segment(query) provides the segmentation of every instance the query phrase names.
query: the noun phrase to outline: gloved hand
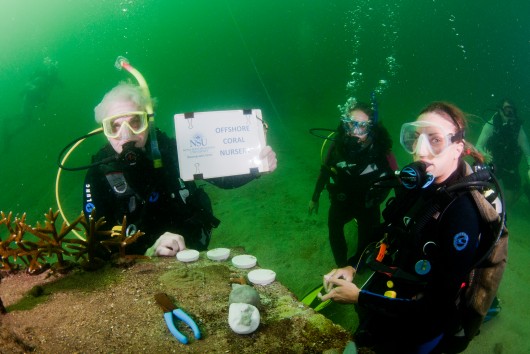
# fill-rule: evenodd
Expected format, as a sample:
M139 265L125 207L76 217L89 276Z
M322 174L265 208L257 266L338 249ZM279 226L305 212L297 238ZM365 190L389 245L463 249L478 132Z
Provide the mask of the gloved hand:
M146 251L145 255L150 256L174 256L180 251L186 249L184 237L181 235L169 232L166 232L160 236L153 245Z
M356 271L354 267L348 266L343 268L333 270L324 276L323 281L323 286L326 293L323 295L319 294L319 298L324 301L331 299L336 302L345 303L356 303L358 300L360 290L352 281Z
M356 273L356 269L351 266L347 266L339 269L334 269L327 274L323 278L323 282L324 288L328 293L335 286L331 281L335 279L342 279L348 282L352 282L354 277Z
M269 167L269 171L272 172L277 168L277 163L276 154L272 149L270 146L266 146L261 150L260 154L260 158L263 159L267 159Z
M310 215L314 212L316 214L318 214L319 205L319 201L315 202L311 200L309 203L309 215Z

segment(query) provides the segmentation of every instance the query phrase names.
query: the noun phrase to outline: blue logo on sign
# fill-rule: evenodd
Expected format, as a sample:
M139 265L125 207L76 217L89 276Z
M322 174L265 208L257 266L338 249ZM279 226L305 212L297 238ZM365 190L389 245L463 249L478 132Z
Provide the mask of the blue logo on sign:
M463 250L467 245L469 241L469 237L466 233L462 232L455 235L453 242L453 244L456 250L459 251Z
M190 148L199 147L203 147L207 145L207 139L204 137L199 133L197 133L189 140L190 146Z
M159 198L159 193L157 192L152 192L149 197L149 202L153 203L157 201Z
M85 206L85 210L87 213L91 213L92 211L95 207L93 203L87 203Z

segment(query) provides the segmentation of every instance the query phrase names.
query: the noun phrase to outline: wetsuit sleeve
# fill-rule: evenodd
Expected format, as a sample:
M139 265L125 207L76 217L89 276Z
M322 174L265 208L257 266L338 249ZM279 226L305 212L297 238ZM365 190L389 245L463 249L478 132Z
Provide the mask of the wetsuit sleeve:
M321 193L325 187L328 182L331 175L331 171L330 167L332 163L332 157L333 153L336 148L335 142L334 144L333 142L329 149L323 165L321 167L320 171L314 190L311 200L314 202L318 202L320 197Z
M442 221L440 225L442 238L440 244L442 256L440 259L441 270L439 268L440 286L441 291L457 291L465 280L476 260L475 257L478 245L482 221L478 210L470 194L466 193L458 198L446 211L442 216Z
M494 131L493 120L491 120L486 123L482 129L482 130L477 142L476 147L482 154L485 150L486 145L491 137L492 137Z
M317 180L311 200L314 202L318 202L322 191L329 180L330 174L329 168L326 166L322 166L320 172L319 176Z

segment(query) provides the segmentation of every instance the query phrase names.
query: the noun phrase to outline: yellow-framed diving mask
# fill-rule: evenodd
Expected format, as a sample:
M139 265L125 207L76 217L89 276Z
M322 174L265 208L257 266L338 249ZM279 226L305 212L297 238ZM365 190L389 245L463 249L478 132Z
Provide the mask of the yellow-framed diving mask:
M109 138L118 138L124 133L123 130L124 128L128 128L130 132L136 135L141 133L147 130L148 126L148 116L147 112L143 111L134 111L122 113L105 118L102 121L103 130L105 135Z

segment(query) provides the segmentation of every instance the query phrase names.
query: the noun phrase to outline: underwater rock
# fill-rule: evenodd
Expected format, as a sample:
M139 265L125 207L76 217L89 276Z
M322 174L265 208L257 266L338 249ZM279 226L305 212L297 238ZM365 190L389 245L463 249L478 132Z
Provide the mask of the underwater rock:
M229 304L238 303L243 303L250 304L257 308L261 304L260 297L256 289L249 285L232 284L232 290L229 296Z
M0 285L0 297L9 312L0 316L0 353L85 353L89 347L91 353L133 353L143 351L158 353L186 352L203 353L321 353L334 348L342 349L351 338L350 333L300 302L293 293L278 281L266 286L256 286L261 302L259 309L259 327L250 334L236 334L229 325L228 298L233 288L226 283L231 276L244 276L245 272L234 274L232 265L228 262L214 262L201 253L199 261L191 263L182 263L171 257L154 257L150 260L139 262L125 270L113 267L108 264L96 272L75 271L67 275L45 273L37 276L31 276L22 271L3 278ZM153 293L164 292L174 298L174 304L185 310L202 328L206 335L201 340L193 341L189 346L177 345L164 323L159 307L153 303ZM34 285L42 285L46 293L54 294L36 299L26 295ZM244 250L233 249L236 255ZM185 325L183 333L190 336ZM80 321L80 308L84 312Z
M258 310L255 306L249 304L243 303L232 303L229 308L229 312L228 321L231 328L235 333L242 334L248 334L254 332L258 328L260 321L260 314Z

